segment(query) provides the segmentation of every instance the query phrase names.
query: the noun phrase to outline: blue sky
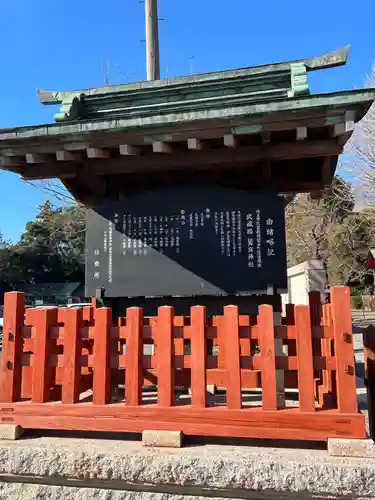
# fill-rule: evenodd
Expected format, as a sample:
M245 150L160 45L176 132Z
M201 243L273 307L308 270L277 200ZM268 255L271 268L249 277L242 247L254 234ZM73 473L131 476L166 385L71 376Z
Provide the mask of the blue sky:
M304 3L299 0L231 0L159 0L160 16L166 20L161 23L161 68L164 75L173 76L213 71L315 56L352 43L352 49L347 67L312 73L310 83L313 92L327 92L361 87L375 57L375 45L372 33L375 16L375 0L362 0L356 4L347 0L316 0ZM110 84L145 79L144 50L144 5L136 0L0 0L0 128L52 122L54 109L40 105L35 89L62 90L100 86L104 85L103 60L106 64ZM46 197L42 192L24 183L14 175L0 171L0 231L8 238L16 240L22 231L26 222L34 217L37 207Z

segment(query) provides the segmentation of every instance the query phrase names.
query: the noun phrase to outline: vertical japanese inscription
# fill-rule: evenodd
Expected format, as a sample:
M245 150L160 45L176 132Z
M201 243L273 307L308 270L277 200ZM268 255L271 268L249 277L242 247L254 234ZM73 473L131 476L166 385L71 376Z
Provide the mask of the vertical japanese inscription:
M263 267L262 250L262 244L261 223L261 213L260 209L256 209L256 247L257 267L258 269Z
M275 249L275 234L274 223L274 219L270 218L269 217L266 221L266 236L267 252L267 256L270 257L274 257L276 256Z
M112 260L113 254L113 222L109 220L108 237L108 283L112 283L113 271L113 258Z
M252 213L247 213L246 216L246 225L247 247L247 256L248 268L254 268L255 264L254 263L254 222Z

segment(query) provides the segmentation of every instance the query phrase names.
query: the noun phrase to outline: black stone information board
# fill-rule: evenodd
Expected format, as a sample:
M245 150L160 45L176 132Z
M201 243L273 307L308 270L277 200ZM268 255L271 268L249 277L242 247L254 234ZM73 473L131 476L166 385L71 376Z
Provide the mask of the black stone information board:
M280 291L287 288L284 207L283 200L272 192L251 192L213 186L174 186L145 192L122 201L109 203L88 211L86 245L86 296L94 296L98 289L103 288L106 297L152 297L242 294L264 293L271 286Z

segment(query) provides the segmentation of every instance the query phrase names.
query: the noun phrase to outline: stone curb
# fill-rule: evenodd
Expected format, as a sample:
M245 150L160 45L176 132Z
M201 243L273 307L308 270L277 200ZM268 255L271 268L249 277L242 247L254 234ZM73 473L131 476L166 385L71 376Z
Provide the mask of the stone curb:
M328 439L328 453L333 456L348 457L371 458L375 458L375 442L371 439Z
M208 496L195 496L167 493L147 493L141 492L119 491L85 488L36 485L26 484L0 484L0 500L18 500L22 499L35 500L104 500L205 500ZM209 495L210 500L223 500L223 498ZM231 500L243 500L243 497L239 498L231 497ZM263 495L260 500L265 500ZM257 500L257 498L252 497L252 499Z
M199 496L199 488L211 491L210 496L215 496L215 490L228 490L228 496L235 498L235 493L245 490L249 492L278 492L285 494L331 495L336 496L375 497L375 459L367 459L330 457L326 451L312 449L308 450L209 445L176 449L166 449L146 448L137 442L106 440L59 438L37 438L8 443L0 443L0 481L25 482L22 476L39 478L42 482L59 484L59 479L86 480L121 482L125 491L128 484L142 485L169 486L175 486L182 495L189 495L189 487L196 489L195 498Z

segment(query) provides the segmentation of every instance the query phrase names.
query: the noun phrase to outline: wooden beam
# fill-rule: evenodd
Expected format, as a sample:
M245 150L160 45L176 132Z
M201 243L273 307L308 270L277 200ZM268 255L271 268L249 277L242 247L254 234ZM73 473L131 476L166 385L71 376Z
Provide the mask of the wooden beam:
M311 199L316 200L320 199L322 195L322 190L315 190L317 191L312 191L311 194Z
M109 150L101 148L91 148L91 147L86 149L87 157L90 159L105 159L110 157L110 153Z
M307 127L297 127L296 132L296 140L298 141L305 140L307 137Z
M23 157L17 157L14 156L10 157L0 157L0 167L4 168L11 167L16 167L25 165L25 158Z
M286 143L255 146L245 146L232 149L205 149L201 151L181 151L168 155L156 155L134 156L130 161L122 157L108 159L105 163L95 161L91 159L86 160L82 163L84 171L89 175L110 175L122 173L131 173L164 170L197 169L226 167L227 164L245 167L258 163L266 158L272 161L292 159L301 159L307 157L322 157L327 156L331 157L338 156L342 151L342 146L331 140L319 141L301 141L293 143ZM26 166L23 173L26 179L29 175L34 178L55 178L65 174L75 174L79 171L73 163L62 163L54 162L46 164Z
M156 153L172 153L172 145L169 143L168 143L161 141L154 141L152 144L153 152Z
M89 188L92 193L95 197L102 198L106 193L106 188L107 184L105 179L107 178L94 175L92 176L83 175L77 177L81 185Z
M107 185L105 177L92 176L82 175L80 174L76 176L68 179L61 179L61 181L68 191L80 202L88 206L93 206L99 203L106 193Z
M31 164L39 164L48 163L50 160L50 156L42 154L27 153L25 156L26 160L26 163Z
M334 125L334 137L337 137L345 135L348 133L353 132L354 128L354 122L350 122L346 121L345 122Z
M261 138L262 144L269 144L271 141L271 132L269 131L265 131L261 133Z
M280 181L277 185L279 191L283 193L304 193L304 192L308 193L321 190L324 188L321 181L300 181Z
M135 156L140 155L141 150L140 149L139 147L133 145L125 144L121 144L120 146L119 144L119 149L120 155L127 156Z
M69 143L64 143L64 150L71 151L84 151L90 148L90 144L82 142L73 142Z
M46 143L42 143L38 144L36 138L36 145L35 142L31 145L27 145L10 147L5 148L1 147L1 156L13 156L24 157L26 153L30 153L50 155L55 155L56 150L61 148L61 143L56 144Z
M271 181L272 177L271 167L271 163L269 159L266 159L262 161L262 172L265 182L269 183Z
M355 123L355 111L347 111L344 117L344 121L335 125L334 126L334 136L336 137L352 133L354 131Z
M189 138L188 141L188 149L191 150L202 150L204 147L204 143L198 138Z
M237 138L232 134L227 134L223 136L224 144L227 148L237 148L238 144Z
M22 170L21 175L24 180L38 180L43 179L66 178L71 178L76 176L78 172L78 166L73 162L59 164L57 161L52 163L47 164L33 165L25 165Z
M328 186L331 184L332 180L332 165L333 161L332 158L328 156L324 158L322 168L322 181L324 186Z
M201 435L226 436L230 435L235 437L324 441L331 437L355 438L360 439L365 437L364 415L358 413L348 413L343 417L335 410L326 410L304 413L295 408L288 408L284 410L272 410L266 411L262 408L252 407L236 410L221 407L205 408L195 408L188 406L160 407L156 405L128 406L122 403L105 405L83 404L36 404L28 402L1 402L2 412L7 415L11 414L17 424L24 428L39 429L51 429L126 432L141 432L150 428L151 424L158 430L177 428L187 435Z
M63 185L73 196L79 203L81 203L85 204L86 202L85 198L80 189L79 183L77 183L77 181L76 177L73 177L69 179L60 179Z
M82 161L83 157L81 154L63 150L59 150L61 151L56 151L56 157L57 161Z
M13 170L11 170L15 172L20 174L22 180L29 181L37 181L43 179L52 179L57 178L61 180L61 181L66 180L70 180L76 177L76 171L75 173L71 173L63 172L62 173L58 175L54 175L53 177L41 177L39 173L40 172L35 172L35 176L31 173L29 173L25 174L24 169L23 167L19 167L19 171Z

